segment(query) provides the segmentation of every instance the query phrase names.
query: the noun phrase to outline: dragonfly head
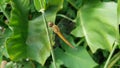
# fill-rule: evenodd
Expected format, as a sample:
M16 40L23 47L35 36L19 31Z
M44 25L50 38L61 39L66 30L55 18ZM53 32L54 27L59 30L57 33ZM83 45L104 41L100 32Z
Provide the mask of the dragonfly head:
M48 26L51 27L54 25L52 22L48 22Z

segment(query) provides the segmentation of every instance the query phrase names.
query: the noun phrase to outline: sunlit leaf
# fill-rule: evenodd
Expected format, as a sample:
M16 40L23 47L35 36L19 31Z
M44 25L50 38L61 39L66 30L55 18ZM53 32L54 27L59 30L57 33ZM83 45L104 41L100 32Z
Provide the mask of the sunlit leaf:
M75 30L73 30L72 34L77 37L80 37L84 35L85 38L89 46L93 53L94 52L99 48L104 49L106 49L110 51L112 50L112 46L115 40L117 40L118 31L117 16L117 11L116 13L117 8L116 5L117 7L116 3L112 2L107 2L109 3L93 3L84 5L80 10L79 8L79 12L78 10L76 21L77 27Z
M37 11L40 12L41 10L45 10L46 8L46 0L34 0L34 4Z
M118 21L120 25L120 0L118 0L118 9L117 7L118 11L117 10L118 13Z
M26 42L28 31L28 17L27 19L28 14L29 2L29 0L12 0L12 8L10 21L9 25L12 29L13 32L11 37L7 40L7 49L10 56L10 59L15 60L19 60L25 58L23 59L27 58L27 54L29 50L30 49L27 49L28 44L27 46Z

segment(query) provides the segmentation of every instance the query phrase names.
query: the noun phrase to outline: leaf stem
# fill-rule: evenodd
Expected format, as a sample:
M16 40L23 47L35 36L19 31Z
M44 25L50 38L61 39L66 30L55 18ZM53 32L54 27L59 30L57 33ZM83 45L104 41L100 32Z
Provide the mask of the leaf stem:
M45 14L46 13L42 12L43 19L45 24L48 37L48 38L50 45L51 49L51 53L53 61L54 68L57 68L55 60L55 58L52 46L52 42L50 38L50 33L49 29L46 18L45 19Z
M119 52L115 54L111 60L112 61L108 64L108 68L112 68L112 67L120 58L120 50Z
M83 38L76 44L78 46L83 42L86 40Z
M76 21L62 14L57 14L57 16L59 16L69 20L73 22L74 22Z
M113 45L114 45L112 50L105 64L104 68L108 68L107 67L111 58L116 47L117 46L116 41L115 41Z

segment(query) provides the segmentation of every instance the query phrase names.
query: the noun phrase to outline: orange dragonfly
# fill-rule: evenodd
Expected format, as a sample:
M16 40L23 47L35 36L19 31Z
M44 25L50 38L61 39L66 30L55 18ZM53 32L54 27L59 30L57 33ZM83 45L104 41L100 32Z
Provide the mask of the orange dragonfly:
M60 31L59 27L51 22L48 23L49 27L51 27L55 34L56 33L66 44L72 48L74 48L74 46L72 46L72 44L68 42L66 38L64 37Z

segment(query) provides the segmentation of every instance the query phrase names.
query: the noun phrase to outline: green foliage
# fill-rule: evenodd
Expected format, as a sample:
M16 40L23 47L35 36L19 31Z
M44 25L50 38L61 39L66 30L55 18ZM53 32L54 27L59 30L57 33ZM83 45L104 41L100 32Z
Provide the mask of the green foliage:
M37 11L39 12L46 9L46 1L44 0L34 0L34 4L36 8Z
M6 45L7 43L7 49L11 59L13 60L17 60L25 58L27 58L27 53L26 55L27 51L27 46L26 42L27 36L28 32L27 34L28 30L28 18L27 20L28 12L29 4L29 0L13 0L12 3L12 8L10 20L9 26L12 28L12 34L10 38L8 39ZM25 29L22 29L23 28Z
M77 68L92 68L96 66L98 64L95 63L87 52L85 48L83 47L77 47L79 48L75 50L70 48L66 48L67 52L66 50L65 52L58 48L55 50L55 55L57 60L61 60L65 66L69 68L74 68L72 67Z
M117 1L109 0L59 0L0 0L0 63L4 60L8 61L8 62L5 66L5 68L98 68L102 67L107 68L117 68L120 63L120 51L119 53L120 48L119 41L119 31L118 27L120 22L120 0ZM52 29L48 27L48 22L52 22L58 26L59 27L61 32L64 36L75 48L71 48L66 44L54 33L53 33Z
M50 44L47 42L49 42L46 30L45 24L43 19L42 16L40 16L34 19L29 22L29 29L27 42L29 46L27 47L30 48L29 54L30 53L34 53L29 55L31 56L34 60L35 60L39 62L40 62L43 66L45 62L48 57L49 57L51 48L50 49ZM57 12L60 8L58 7L61 6L62 4L62 3L63 2L59 2L57 3L61 3L61 4L58 4L59 6L57 7L51 7L51 9L47 9L45 14L47 19L47 21L55 22L53 21L55 21L55 17Z
M28 61L24 62L21 62L17 63L17 64L11 61L12 62L7 63L5 67L6 68L34 68L34 66L32 62L26 62Z
M118 0L118 5L117 9L119 10L117 10L118 14L118 22L120 25L120 0Z
M11 0L0 0L0 5L3 5L10 1Z
M81 6L83 2L82 0L67 0L74 8L79 9Z
M45 62L48 57L49 57L50 53L50 44L48 43L49 41L47 35L47 33L45 27L45 23L42 23L45 21L43 21L41 16L29 22L27 18L28 14L29 2L29 0L24 1L24 4L21 6L19 5L23 3L23 1L16 0L11 4L15 4L12 7L13 9L11 13L10 26L11 27L13 31L13 35L8 39L7 44L8 53L9 53L11 59L14 60L19 60L29 58L37 61L43 65L44 65ZM48 21L53 21L53 23L55 19L55 15L58 10L58 8L52 8L51 11L46 11L46 15L48 19ZM25 9L26 8L28 9ZM14 42L15 41L17 42Z
M76 20L77 26L78 27L74 30L73 30L72 34L77 37L80 37L85 36L85 38L89 46L93 53L94 52L99 48L104 49L106 49L110 51L112 50L112 46L115 40L117 40L116 36L118 35L118 31L117 16L116 10L117 10L116 4L113 2L109 2L111 3L99 3L95 4L97 3L89 4L85 5L78 11ZM112 6L111 7L111 8L108 7ZM109 12L110 11L112 12Z

